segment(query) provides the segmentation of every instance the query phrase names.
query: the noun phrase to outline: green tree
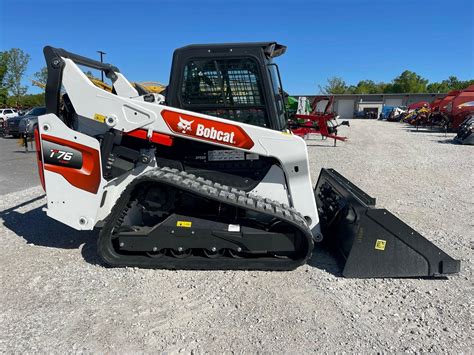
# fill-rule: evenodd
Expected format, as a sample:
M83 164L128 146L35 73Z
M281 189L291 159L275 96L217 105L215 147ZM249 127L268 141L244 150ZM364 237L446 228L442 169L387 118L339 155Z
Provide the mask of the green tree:
M21 97L27 92L27 86L22 86L21 81L25 73L29 60L30 56L18 48L12 48L8 54L7 65L5 77L6 86L11 94L14 98L15 105L13 106L19 107Z
M348 85L345 91L345 94L355 94L357 89L357 86L353 85L350 85L349 87Z
M466 87L473 85L474 85L474 79L470 80L462 81L462 86L463 84L462 89L468 88Z
M440 93L446 93L452 90L462 90L474 84L474 80L468 80L464 81L460 80L455 76L451 76L447 79L440 82L434 82L428 84L428 80L423 78L414 72L406 70L389 83L382 82L376 83L372 80L361 80L355 85L347 85L343 79L339 77L333 77L327 80L328 84L323 87L319 86L321 94L360 94L405 93L423 93L427 92Z
M326 94L345 94L348 88L345 82L342 78L338 77L333 77L328 79L327 78L327 83L324 87L319 86L319 89L321 93Z
M455 76L450 76L448 79L442 82L443 83L447 84L448 88L452 89L453 90L458 90L463 88L463 83Z
M392 91L398 93L421 93L426 92L428 81L417 74L408 70L406 70L393 80L393 84Z
M357 85L352 93L357 94L374 94L383 92L383 90L380 86L380 84L376 84L374 81L370 80L361 80Z
M449 78L440 82L431 83L427 86L427 90L430 92L442 93L446 93L452 90L460 90L464 89L470 85L474 84L474 80L468 80L464 81L460 80L455 76L450 76Z
M47 67L43 67L41 70L35 73L34 74L35 80L44 85L46 85L47 81L48 73Z
M379 83L380 87L381 93L394 93L393 84L391 83Z
M427 92L438 93L445 93L449 91L450 91L449 87L441 82L434 82L427 85Z
M22 107L27 109L38 106L45 106L45 96L44 92L39 94L27 94L23 96L22 95L21 101ZM14 106L16 102L14 97L12 96L7 99L7 105L10 106Z
M5 82L5 76L7 69L8 53L7 51L4 51L0 52L0 105L6 105L6 103L8 95L8 89Z

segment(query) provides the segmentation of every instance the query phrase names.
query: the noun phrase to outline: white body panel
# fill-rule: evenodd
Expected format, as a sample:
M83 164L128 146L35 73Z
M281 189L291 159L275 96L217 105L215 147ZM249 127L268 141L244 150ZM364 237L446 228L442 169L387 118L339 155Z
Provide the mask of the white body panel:
M92 229L96 223L103 189L106 182L102 177L99 187L98 192L95 194L76 187L72 185L60 174L44 169L45 187L47 194L47 215L78 230L84 229L88 230ZM39 129L40 135L46 134L53 137L57 137L63 139L87 146L100 151L100 147L99 143L96 139L69 129L55 114L48 114L39 117Z
M289 205L288 192L286 189L286 184L285 177L283 172L280 168L276 166L272 166L262 181L250 192L257 195L266 197L280 202Z
M122 93L133 94L133 90L128 90L125 77L120 76L120 90L116 90L117 95L105 91L95 86L72 60L63 57L65 64L63 75L63 84L78 115L94 120L96 114L112 117L114 122L113 128L123 132L129 132L140 128L146 130L149 138L155 132L161 133L171 136L177 136L208 143L226 149L236 149L264 156L273 157L280 161L288 191L286 198L282 198L281 194L269 196L265 194L264 197L277 196L281 203L288 203L309 220L309 225L314 235L320 235L319 222L309 170L309 164L306 144L303 139L291 134L233 121L137 100L128 96L118 96ZM221 142L205 140L172 131L161 115L163 110L205 119L209 122L223 123L240 127L252 140L254 144L251 148L247 149L232 147ZM144 171L156 166L153 160L148 166L139 166L128 176L102 184L97 196L83 196L75 200L91 209L88 215L91 220L87 227L92 228L94 224L107 216L113 204L120 193L133 179ZM72 217L70 212L63 211L59 209L51 209L48 213L53 217L77 228L77 223L71 223L79 216ZM57 188L48 182L47 193L53 196L57 194L64 194L69 190L62 185ZM104 206L93 209L92 206L96 206L96 199L100 199L104 190L108 192ZM47 120L51 120L51 115L39 116L40 133L44 133L41 128ZM88 137L87 144L91 146L100 146L95 138ZM76 132L65 127L58 133L64 138L67 132ZM87 199L92 200L88 205L83 201ZM50 173L47 179L52 181ZM79 139L84 137L77 133ZM53 192L56 188L60 192Z

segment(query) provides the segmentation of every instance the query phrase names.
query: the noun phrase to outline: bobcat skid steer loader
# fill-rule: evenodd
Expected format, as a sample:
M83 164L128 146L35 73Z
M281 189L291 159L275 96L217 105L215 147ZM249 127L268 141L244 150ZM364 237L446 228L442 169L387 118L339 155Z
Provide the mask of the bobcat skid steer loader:
M376 201L335 171L323 169L314 191L311 182L305 141L286 130L287 119L278 68L271 59L284 53L287 48L274 42L186 46L175 51L165 102L156 102L155 96L137 91L116 67L48 46L44 48L48 71L46 94L47 114L39 117L39 126L36 134L39 174L47 195L47 215L77 230L99 228L98 253L108 265L182 269L235 269L290 270L308 262L315 244L325 240L344 258L343 275L349 277L426 277L457 273L461 265L387 211L373 207ZM111 93L92 84L78 65L103 71L114 85Z

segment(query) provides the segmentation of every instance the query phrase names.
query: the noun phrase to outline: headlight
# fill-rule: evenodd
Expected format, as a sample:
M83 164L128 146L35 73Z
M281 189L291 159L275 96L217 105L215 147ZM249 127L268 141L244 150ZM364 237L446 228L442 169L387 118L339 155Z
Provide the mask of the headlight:
M446 111L451 112L452 110L452 102L451 102L447 104L446 107Z

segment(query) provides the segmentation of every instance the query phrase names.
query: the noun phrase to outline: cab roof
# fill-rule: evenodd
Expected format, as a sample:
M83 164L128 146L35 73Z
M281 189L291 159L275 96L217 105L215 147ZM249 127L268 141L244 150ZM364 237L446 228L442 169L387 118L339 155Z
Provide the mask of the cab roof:
M287 47L276 42L239 42L237 43L227 43L205 44L193 44L182 47L176 49L175 52L191 50L198 50L207 49L213 51L226 51L235 48L243 49L246 48L261 48L264 52L267 57L273 58L282 55L286 52Z

